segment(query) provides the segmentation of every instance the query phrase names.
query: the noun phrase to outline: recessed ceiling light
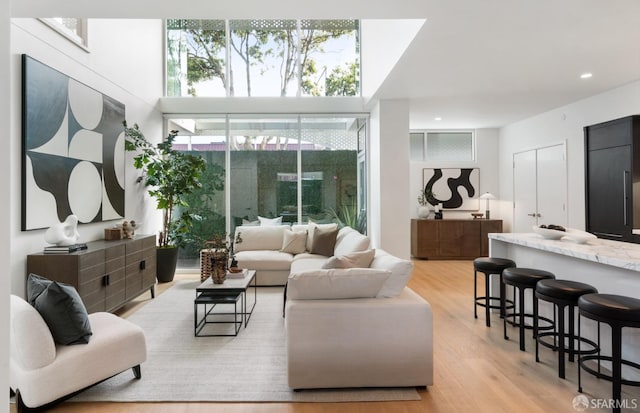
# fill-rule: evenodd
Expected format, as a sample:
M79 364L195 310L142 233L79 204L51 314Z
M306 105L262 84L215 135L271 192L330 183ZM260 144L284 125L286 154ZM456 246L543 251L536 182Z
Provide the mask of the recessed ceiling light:
M443 119L440 117L435 117L434 120L436 121L440 121Z
M580 75L580 78L583 79L587 79L592 77L592 73L584 73Z

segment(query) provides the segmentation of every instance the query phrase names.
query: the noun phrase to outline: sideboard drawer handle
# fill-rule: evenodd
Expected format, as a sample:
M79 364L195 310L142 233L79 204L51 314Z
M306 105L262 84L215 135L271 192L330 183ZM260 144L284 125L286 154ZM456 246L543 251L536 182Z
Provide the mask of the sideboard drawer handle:
M146 260L142 260L140 263L140 270L142 270L146 269Z

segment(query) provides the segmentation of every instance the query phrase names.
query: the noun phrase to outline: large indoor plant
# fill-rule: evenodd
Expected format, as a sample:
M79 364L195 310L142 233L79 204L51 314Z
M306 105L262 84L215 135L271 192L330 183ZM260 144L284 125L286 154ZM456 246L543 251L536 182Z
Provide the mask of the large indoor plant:
M178 248L184 246L194 221L197 217L188 212L188 204L184 198L201 186L200 179L205 167L205 161L201 157L174 150L172 146L178 132L170 131L167 139L155 145L149 142L142 133L136 123L130 129L124 121L125 135L125 150L130 151L138 151L134 158L134 168L144 170L144 185L149 187L148 192L151 197L155 198L157 208L163 212L162 227L158 237L157 264L157 277L159 282L172 281L177 261Z

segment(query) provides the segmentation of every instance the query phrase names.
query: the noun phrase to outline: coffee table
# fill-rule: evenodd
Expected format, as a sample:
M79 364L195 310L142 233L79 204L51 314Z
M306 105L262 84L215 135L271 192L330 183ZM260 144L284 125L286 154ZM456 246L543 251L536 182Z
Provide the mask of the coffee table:
M196 297L194 301L194 335L198 337L205 336L236 336L241 328L244 318L244 326L247 326L257 302L256 270L248 270L246 274L243 278L228 278L221 284L215 284L210 278L206 280L196 288ZM234 334L200 334L206 324L234 324ZM218 304L234 304L234 313L224 312L214 313L213 311ZM210 321L209 318L215 315L231 315L232 313L234 317L233 321ZM247 288L253 288L254 294L252 305L248 308L247 303ZM198 306L204 306L204 312L202 318L198 319ZM240 307L238 310L238 303Z

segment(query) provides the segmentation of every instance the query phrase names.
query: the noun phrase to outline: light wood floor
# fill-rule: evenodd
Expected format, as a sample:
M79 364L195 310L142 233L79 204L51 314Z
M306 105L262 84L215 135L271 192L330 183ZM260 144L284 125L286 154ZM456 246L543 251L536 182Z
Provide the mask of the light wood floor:
M491 328L487 328L482 317L473 319L473 271L471 261L415 261L415 270L409 286L431 303L434 315L434 352L435 372L434 385L420 392L422 401L362 403L101 403L64 403L50 410L56 412L78 412L201 413L287 412L302 413L344 412L349 413L439 413L487 412L496 413L575 413L572 402L577 393L577 368L574 363L567 363L567 380L557 378L557 355L547 348L541 349L541 363L534 362L533 342L528 331L526 352L519 351L516 332L512 332L510 341L504 341L502 334L502 325L497 315L493 316ZM611 392L610 383L598 380L587 374L583 374L584 393L595 398L609 399ZM640 405L640 388L623 386L623 397L636 400ZM140 301L129 305L120 312L125 316L149 300L147 293ZM159 293L169 287L171 283L158 286ZM587 413L611 410L588 408ZM178 275L179 278L199 276ZM144 379L144 364L142 370Z

